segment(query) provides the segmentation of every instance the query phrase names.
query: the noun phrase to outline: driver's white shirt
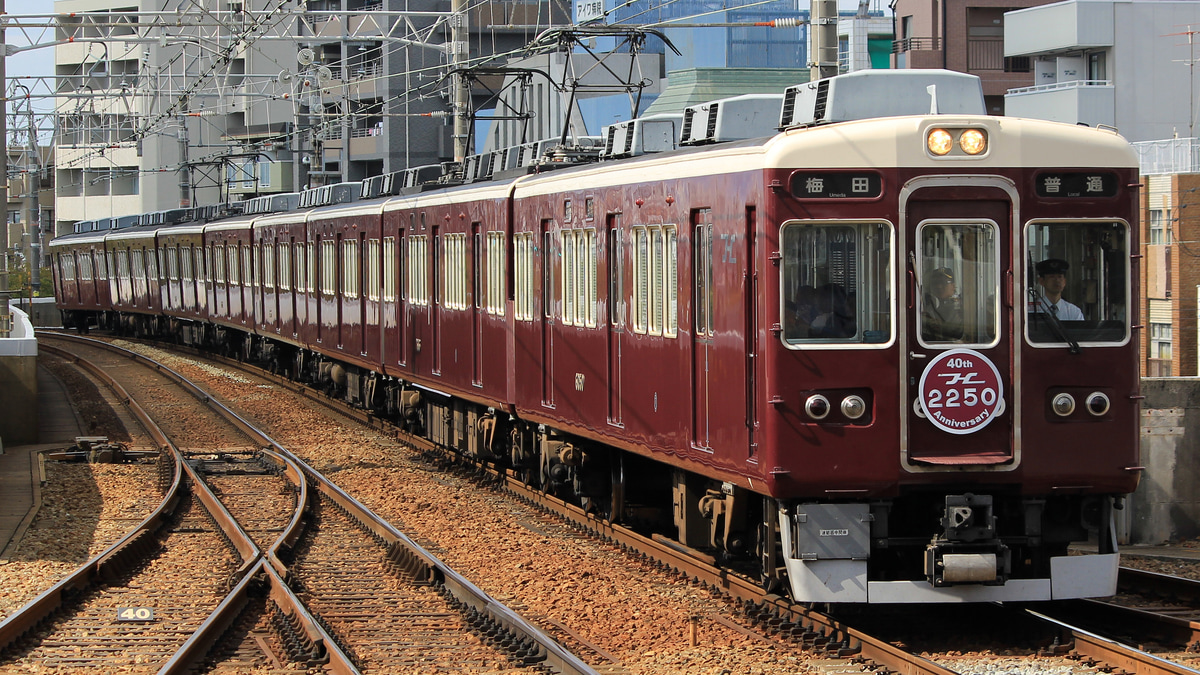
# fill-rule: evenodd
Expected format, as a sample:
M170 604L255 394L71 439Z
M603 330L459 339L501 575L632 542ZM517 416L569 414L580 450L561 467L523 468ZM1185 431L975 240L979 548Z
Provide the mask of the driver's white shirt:
M1066 321L1081 321L1085 320L1084 316L1080 308L1060 297L1058 303L1050 303L1046 297L1040 297L1035 311L1054 314L1059 320Z

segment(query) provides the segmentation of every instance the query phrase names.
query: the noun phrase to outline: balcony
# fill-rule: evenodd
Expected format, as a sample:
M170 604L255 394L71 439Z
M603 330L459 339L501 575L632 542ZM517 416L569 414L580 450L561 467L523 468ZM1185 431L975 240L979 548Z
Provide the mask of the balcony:
M1031 56L1108 47L1112 47L1114 42L1114 21L1111 3L1064 2L1013 11L1005 14L1004 53L1008 56Z
M1026 73L1031 72L1031 59L1025 56L1017 57L1004 57L1004 41L1002 37L993 38L972 38L967 41L967 68L969 73L974 73L978 71L995 71L1013 73Z
M928 37L911 37L893 41L893 63L895 67L903 69L942 68L942 43L940 38Z
M1115 89L1110 80L1076 80L1012 89L1005 94L1005 116L1042 119L1073 124L1083 123L1092 126L1116 126L1115 109Z

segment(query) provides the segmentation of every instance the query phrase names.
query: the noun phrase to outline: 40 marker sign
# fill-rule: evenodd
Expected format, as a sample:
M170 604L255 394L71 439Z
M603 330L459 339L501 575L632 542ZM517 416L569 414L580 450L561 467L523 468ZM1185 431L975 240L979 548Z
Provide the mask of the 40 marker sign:
M998 370L988 358L977 351L966 349L956 349L941 353L928 364L920 380L919 401L927 419L937 427L949 433L963 435L976 432L987 426L1003 409L1003 384Z

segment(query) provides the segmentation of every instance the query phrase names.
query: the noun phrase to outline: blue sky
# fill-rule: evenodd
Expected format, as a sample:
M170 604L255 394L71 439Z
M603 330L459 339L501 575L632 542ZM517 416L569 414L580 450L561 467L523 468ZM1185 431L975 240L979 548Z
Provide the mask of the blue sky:
M47 95L53 93L53 82L47 79L38 82L22 78L33 76L52 77L54 73L54 47L48 46L43 48L33 49L8 57L5 62L6 74L8 78L7 90L12 93L14 82L19 82L29 88L34 95ZM47 44L55 40L54 31L43 29L19 29L8 27L5 31L5 42L15 46L23 46L31 44ZM34 14L46 14L53 11L53 3L49 0L5 0L5 13L11 17ZM34 109L40 113L51 113L55 106L50 98L37 98L33 100ZM32 19L26 22L43 21L47 19ZM43 142L49 142L49 138L43 135ZM10 117L9 125L15 123Z

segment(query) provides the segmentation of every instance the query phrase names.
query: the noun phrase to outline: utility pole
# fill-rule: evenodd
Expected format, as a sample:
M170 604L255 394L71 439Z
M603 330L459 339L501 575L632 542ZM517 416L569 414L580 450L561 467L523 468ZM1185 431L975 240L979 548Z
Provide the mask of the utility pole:
M469 138L470 100L469 80L460 71L467 66L469 54L468 31L468 18L466 0L451 0L451 21L450 64L453 74L451 79L452 97L454 158L456 162L463 162L468 152L467 143Z
M838 75L838 51L837 28L838 17L837 0L811 0L810 21L810 82Z
M180 190L179 203L179 208L188 208L192 207L191 193L192 189L191 172L191 167L189 163L189 139L187 125L186 110L182 110L177 117L179 128L177 135L179 146L180 161L179 178L179 186Z
M40 212L39 193L41 185L41 167L37 136L36 120L32 102L26 89L29 120L28 125L28 155L26 167L26 177L24 183L27 188L26 202L28 207L27 227L30 234L29 257L31 292L40 292L40 264L42 232L40 222Z
M1194 129L1196 116L1195 111L1195 88L1194 67L1196 62L1195 53L1195 36L1197 32L1189 23L1185 32L1166 34L1170 36L1186 35L1188 40L1189 54L1189 58L1187 62L1189 70L1189 125L1188 138L1195 138L1195 134Z
M8 110L6 60L8 47L6 41L4 23L0 22L0 52L0 103L3 107L0 111L0 140L3 145L3 150L0 154L0 203L5 205L4 222L5 234L3 238L4 248L0 263L0 329L8 325L7 319L9 314L7 293L10 279L9 260L10 245L9 236L9 225L7 219L8 189L8 177L7 120ZM5 15L5 1L0 0L0 16Z

